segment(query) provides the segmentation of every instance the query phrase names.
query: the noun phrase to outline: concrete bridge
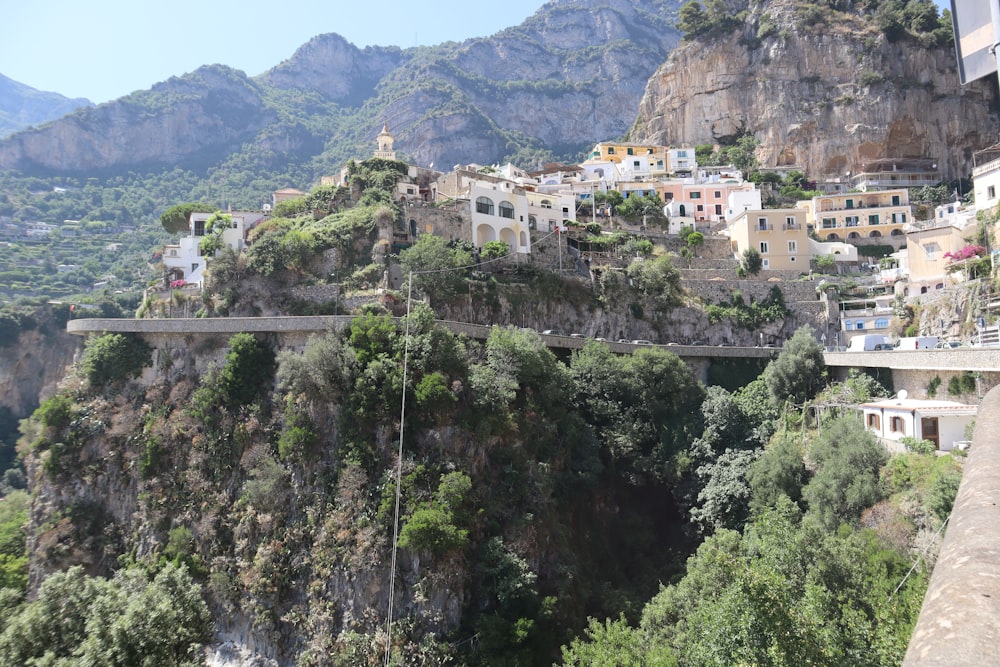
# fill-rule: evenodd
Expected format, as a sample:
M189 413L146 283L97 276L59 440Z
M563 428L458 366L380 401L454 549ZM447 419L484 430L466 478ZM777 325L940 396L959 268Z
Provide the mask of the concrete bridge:
M350 324L355 315L337 316L289 316L267 317L196 318L134 319L88 318L69 320L67 330L70 334L84 335L108 332L141 334L147 336L230 335L241 332L278 334L294 343L296 338L306 338L310 335L327 331L338 331ZM756 358L769 359L775 356L779 350L775 348L670 344L651 346L670 351L682 357L713 358ZM479 339L487 339L493 326L438 320L438 324L456 333ZM548 347L580 350L591 339L560 335L539 334ZM652 345L604 341L613 352L627 353Z
M1000 348L980 348L967 347L948 349L902 350L855 352L824 352L824 361L834 379L845 379L851 368L883 369L890 374L895 390L906 389L912 398L927 398L927 387L936 376L943 381L943 387L947 387L947 382L951 377L969 372L977 374L980 397L1000 383Z

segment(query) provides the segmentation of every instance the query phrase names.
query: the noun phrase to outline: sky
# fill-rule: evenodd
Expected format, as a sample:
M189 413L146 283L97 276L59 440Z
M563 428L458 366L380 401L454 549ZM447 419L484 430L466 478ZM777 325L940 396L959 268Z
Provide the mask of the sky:
M369 45L410 47L491 35L505 28L517 25L541 7L546 0L505 0L498 2L439 0L428 2L393 0L271 0L10 0L0 12L5 34L0 41L0 74L33 88L102 103L209 64L221 63L255 76L279 64L316 35L335 32L361 48Z
M296 49L317 35L335 31L359 47L372 45L410 47L491 35L504 28L517 25L543 5L545 0L505 0L497 1L439 0L420 2L397 0L284 0L277 2L256 0L9 0L0 14L5 29L0 44L0 74L38 90L55 92L70 98L84 97L95 103L106 102L208 64L223 63L255 77L293 55ZM942 8L951 0L934 0Z

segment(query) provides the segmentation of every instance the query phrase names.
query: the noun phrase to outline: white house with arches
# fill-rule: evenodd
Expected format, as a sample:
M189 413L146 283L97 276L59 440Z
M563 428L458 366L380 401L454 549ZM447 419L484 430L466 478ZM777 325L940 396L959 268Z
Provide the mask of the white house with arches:
M473 243L479 248L489 241L501 241L506 243L512 252L520 254L531 254L531 243L528 219L528 206L524 188L510 181L498 179L494 182L482 181L471 182L469 186L469 194L471 209Z

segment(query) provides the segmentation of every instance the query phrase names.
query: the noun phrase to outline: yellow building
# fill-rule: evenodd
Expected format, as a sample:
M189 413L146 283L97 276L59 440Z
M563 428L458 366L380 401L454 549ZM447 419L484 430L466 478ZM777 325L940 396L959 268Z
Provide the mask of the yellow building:
M585 163L600 162L609 162L617 164L628 175L641 176L659 176L667 173L667 147L663 146L622 143L601 142L595 146Z
M808 271L810 267L810 241L806 227L806 211L802 209L767 209L763 210L746 210L738 214L729 224L729 232L734 254L739 258L747 248L753 248L761 254L763 270L793 270Z
M949 265L953 261L945 255L957 253L970 243L962 229L949 225L945 225L913 231L907 234L907 262L909 274L909 294L924 293L951 285ZM976 226L967 229L971 233L975 233Z
M909 202L908 189L822 195L798 204L807 214L807 225L814 230L820 241L854 241L871 238L890 237L903 237L905 227L913 217Z

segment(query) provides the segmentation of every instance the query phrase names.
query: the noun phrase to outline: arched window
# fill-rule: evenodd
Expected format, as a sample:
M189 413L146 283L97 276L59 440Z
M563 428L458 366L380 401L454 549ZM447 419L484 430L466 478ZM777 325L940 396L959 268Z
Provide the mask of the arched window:
M882 236L881 232L877 230L873 230L869 235L870 238L878 238Z
M840 239L839 235L836 233L830 233L826 238L827 241L839 241Z
M851 320L847 320L844 322L845 330L849 331L852 330L853 325L853 321Z
M537 230L537 218L533 215L528 215L528 225L530 230Z
M854 231L852 231L847 235L848 240L860 239L861 237L859 233Z
M904 234L903 230L897 228L892 230L891 229L890 236L901 236Z
M498 206L499 212L500 217L511 219L514 219L515 215L515 210L512 204L506 201L501 201Z
M540 206L543 208L550 209L552 208L552 204L550 200L544 199L540 201Z
M494 204L492 200L482 196L477 198L476 203L476 212L481 214L494 215Z
M889 323L888 319L880 318L881 319L876 319L874 324L874 328L879 329L889 328Z

